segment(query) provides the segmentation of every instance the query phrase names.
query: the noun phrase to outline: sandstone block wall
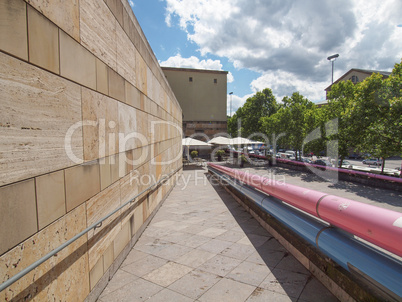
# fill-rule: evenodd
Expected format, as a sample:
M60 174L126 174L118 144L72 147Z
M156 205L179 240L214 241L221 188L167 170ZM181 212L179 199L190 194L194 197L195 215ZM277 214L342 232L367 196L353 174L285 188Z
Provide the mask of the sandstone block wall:
M172 175L171 180L145 193L134 203L125 207L103 222L102 226L91 231L9 287L0 293L0 301L27 299L79 301L84 300L135 236L174 184L174 173L179 173L181 166L181 137L182 111L129 5L127 0L0 0L0 282L3 282L132 198L165 175Z

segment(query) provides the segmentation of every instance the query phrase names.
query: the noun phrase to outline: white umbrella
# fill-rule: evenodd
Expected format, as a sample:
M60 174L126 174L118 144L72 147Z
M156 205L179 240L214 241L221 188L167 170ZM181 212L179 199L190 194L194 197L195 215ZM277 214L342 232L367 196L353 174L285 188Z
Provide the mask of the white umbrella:
M212 144L223 145L230 145L231 143L231 139L227 137L219 136L217 137L215 137L208 142L208 143Z
M189 137L182 139L182 145L185 146L192 147L196 147L211 146L211 144Z
M251 144L265 144L265 142L257 141L251 141Z
M234 145L245 145L252 144L254 143L250 140L249 139L240 137L236 137L231 140L231 144Z

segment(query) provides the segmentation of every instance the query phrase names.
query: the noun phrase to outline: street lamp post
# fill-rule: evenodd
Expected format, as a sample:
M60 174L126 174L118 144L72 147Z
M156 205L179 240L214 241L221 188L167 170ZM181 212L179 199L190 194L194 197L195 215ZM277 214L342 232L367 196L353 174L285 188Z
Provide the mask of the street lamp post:
M327 60L331 61L332 63L332 85L333 83L333 77L334 65L334 61L337 60L335 59L339 57L339 54L336 54L332 55L328 57L327 56Z
M231 92L229 93L230 97L230 118L232 115L232 98L233 92Z

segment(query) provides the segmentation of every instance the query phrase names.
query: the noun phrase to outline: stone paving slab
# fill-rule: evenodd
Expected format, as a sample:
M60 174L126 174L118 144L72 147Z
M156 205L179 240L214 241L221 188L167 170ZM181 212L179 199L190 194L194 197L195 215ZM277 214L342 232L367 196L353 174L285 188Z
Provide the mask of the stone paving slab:
M99 302L128 301L262 301L338 301L335 297L316 279L274 238L220 186L212 186L205 169L183 171L183 176L159 210L99 298Z

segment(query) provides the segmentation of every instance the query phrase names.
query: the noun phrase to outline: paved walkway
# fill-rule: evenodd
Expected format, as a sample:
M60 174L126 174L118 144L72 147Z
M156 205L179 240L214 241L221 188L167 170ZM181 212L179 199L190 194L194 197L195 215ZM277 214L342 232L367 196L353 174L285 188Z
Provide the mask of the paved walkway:
M318 281L291 255L247 212L222 188L211 184L204 169L184 171L182 178L157 213L98 300L103 302L116 301L209 301L337 301L335 297Z

